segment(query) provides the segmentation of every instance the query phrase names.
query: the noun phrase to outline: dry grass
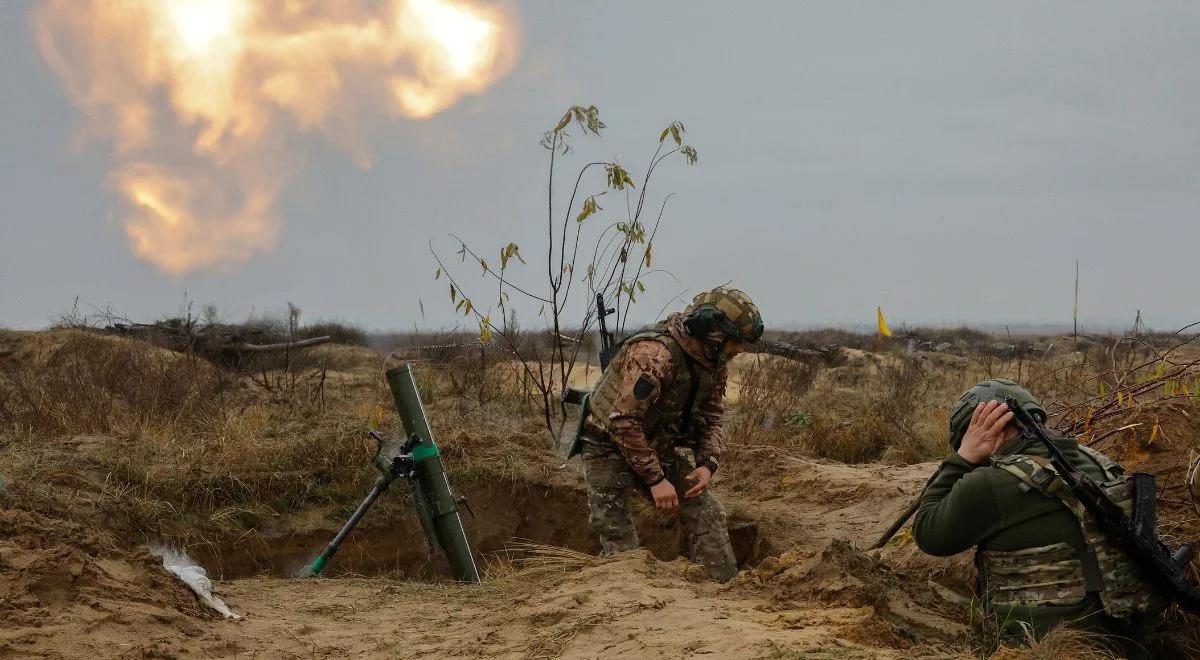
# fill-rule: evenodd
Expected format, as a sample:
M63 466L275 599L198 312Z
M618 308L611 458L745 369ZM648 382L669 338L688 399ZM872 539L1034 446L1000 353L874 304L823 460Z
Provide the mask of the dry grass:
M545 545L533 542L523 541L509 544L509 553L516 567L516 574L524 578L545 574L555 575L591 567L606 563L607 559L562 547Z
M20 361L0 373L0 427L29 434L52 435L67 433L134 433L140 431L175 429L219 412L236 383L209 364L197 358L155 348L146 343L68 330L62 344L46 357L45 362Z
M944 418L939 400L945 390L940 373L918 358L865 355L850 360L846 365L818 370L811 366L782 360L765 361L746 372L728 436L740 444L768 444L850 464L877 461L904 464L929 460L944 453Z
M267 372L266 378L237 375L197 358L160 349L147 342L72 330L16 338L48 346L35 354L21 351L19 360L0 361L0 469L7 481L6 498L22 508L130 535L128 539L163 541L185 546L251 541L262 523L310 508L352 509L369 489L376 475L369 461L373 446L362 434L373 427L395 435L400 429L382 373L382 361L370 351L346 346L319 347L317 359L349 370L332 374L321 391L308 386L308 372ZM538 421L506 395L464 406L443 366L423 365L416 373L452 479L456 484L523 482L544 465L548 443ZM402 496L393 507L403 511Z
M1112 639L1101 634L1064 626L1060 626L1053 629L1038 641L1031 632L1019 647L1003 646L990 657L996 660L1114 660L1124 657L1119 645Z

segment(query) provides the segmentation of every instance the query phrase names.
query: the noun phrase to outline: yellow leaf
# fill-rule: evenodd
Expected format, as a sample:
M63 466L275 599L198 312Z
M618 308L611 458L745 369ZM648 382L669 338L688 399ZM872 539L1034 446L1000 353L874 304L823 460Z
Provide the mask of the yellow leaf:
M490 342L493 336L490 319L490 314L483 318L479 323L480 333L480 339L481 343L486 344Z
M374 429L378 429L381 425L384 414L384 410L382 406L378 404L376 404L373 409L368 423L369 428Z
M644 261L647 268L650 268L652 263L652 243L646 245Z
M1152 428L1150 438L1147 445L1152 445L1160 434L1160 426L1158 422L1157 415L1155 422Z
M595 197L590 197L582 203L581 211L577 217L577 222L583 222L586 218L600 210L604 210L598 206Z
M559 123L555 127L551 132L559 132L569 124L572 117L572 111L569 110L561 119Z

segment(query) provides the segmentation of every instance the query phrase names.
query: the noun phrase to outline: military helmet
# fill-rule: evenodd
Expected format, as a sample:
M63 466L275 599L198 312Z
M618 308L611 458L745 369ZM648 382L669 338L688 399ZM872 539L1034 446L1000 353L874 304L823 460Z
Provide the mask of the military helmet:
M684 313L686 317L701 320L711 327L720 330L730 337L750 343L758 341L763 334L764 325L760 312L748 295L741 290L722 286L699 294L693 300Z
M952 408L949 419L949 439L951 448L957 452L968 428L974 411L978 404L990 401L1003 401L1007 397L1011 396L1041 424L1048 418L1047 412L1032 393L1012 380L997 378L993 378L979 383L966 391Z

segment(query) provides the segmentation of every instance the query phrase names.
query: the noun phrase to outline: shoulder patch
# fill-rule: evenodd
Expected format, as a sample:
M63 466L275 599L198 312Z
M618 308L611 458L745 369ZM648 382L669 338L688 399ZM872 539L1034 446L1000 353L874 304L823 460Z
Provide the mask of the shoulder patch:
M644 376L640 376L633 387L633 393L636 399L643 400L650 396L654 390L654 385L649 379Z

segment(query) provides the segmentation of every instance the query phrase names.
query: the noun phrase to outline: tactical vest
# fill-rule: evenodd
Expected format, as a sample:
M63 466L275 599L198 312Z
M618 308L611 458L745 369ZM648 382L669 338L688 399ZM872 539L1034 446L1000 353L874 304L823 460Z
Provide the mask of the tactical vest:
M1066 542L1014 551L981 550L978 558L985 597L990 604L1012 607L1077 605L1090 593L1098 594L1106 614L1115 618L1126 618L1150 608L1151 589L1140 568L1123 548L1105 535L1094 518L1059 478L1047 459L1028 455L1012 455L990 460L992 466L1003 470L1020 480L1024 490L1033 490L1045 496L1057 498L1076 516L1086 545L1086 551L1082 557ZM1132 513L1133 501L1132 477L1125 474L1122 467L1107 457L1081 445L1080 449L1104 471L1104 482L1096 484L1128 515Z
M629 354L629 348L635 342L643 340L658 341L670 351L674 377L670 383L661 383L659 397L648 409L643 420L644 432L648 442L656 451L663 455L676 445L692 443L703 434L704 420L698 419L694 412L698 403L710 398L716 386L716 379L712 370L696 363L664 327L660 326L631 336L624 341L589 398L588 407L592 419L607 431L609 417L619 392Z

